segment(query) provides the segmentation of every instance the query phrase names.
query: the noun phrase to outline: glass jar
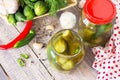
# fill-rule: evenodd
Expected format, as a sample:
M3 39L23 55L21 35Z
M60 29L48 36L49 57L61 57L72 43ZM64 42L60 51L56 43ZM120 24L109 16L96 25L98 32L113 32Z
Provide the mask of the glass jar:
M114 21L115 19L114 20L116 12L114 4L109 0L87 0L85 4L84 5L83 9L81 10L79 23L79 27L78 31L79 35L83 38L84 41L87 46L91 47L100 46L98 45L104 46L105 44L109 39L112 33Z
M64 29L66 30L62 30L56 33L49 42L47 46L47 53L48 59L50 63L53 67L59 71L60 71L64 72L69 71L76 67L83 59L85 54L83 42L80 36L74 31L69 29Z

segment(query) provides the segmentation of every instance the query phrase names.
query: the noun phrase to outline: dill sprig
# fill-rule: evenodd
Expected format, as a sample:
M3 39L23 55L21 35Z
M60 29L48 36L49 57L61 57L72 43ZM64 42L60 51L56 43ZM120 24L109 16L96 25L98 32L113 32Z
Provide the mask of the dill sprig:
M50 15L55 15L58 10L66 6L67 6L68 3L67 0L46 0L44 1L48 4L49 10Z

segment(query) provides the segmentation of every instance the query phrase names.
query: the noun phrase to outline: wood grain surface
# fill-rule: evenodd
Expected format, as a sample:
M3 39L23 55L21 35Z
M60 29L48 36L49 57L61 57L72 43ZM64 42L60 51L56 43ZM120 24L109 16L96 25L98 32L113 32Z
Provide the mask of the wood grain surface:
M0 63L3 67L7 73L11 80L96 80L96 78L97 72L92 68L92 64L94 59L94 55L92 53L90 49L86 48L86 55L84 59L80 65L74 70L69 73L62 73L58 72L51 67L47 58L46 51L46 46L48 42L55 33L61 29L59 22L59 17L62 12L66 11L70 11L74 13L77 17L77 21L79 20L79 11L80 11L76 5L75 7L67 9L63 11L57 13L57 16L51 17L53 16L48 16L34 20L33 21L33 27L32 27L36 32L37 33L34 39L27 45L18 49L0 50ZM25 24L25 22L21 23L21 22L16 25L18 26L15 27L6 23L6 21L1 18L0 19L0 44L4 44L7 43L17 36L24 28ZM26 62L26 66L24 67L20 67L17 62L17 58L19 58L21 53L26 53L30 55L30 57ZM32 45L35 42L40 42L44 43L44 47L41 49L34 49ZM45 27L50 24L51 24L55 26L55 31L51 32L45 30ZM74 30L77 31L77 29L78 25L79 27L78 22ZM0 71L0 80L2 80L2 74ZM4 78L3 80L5 80Z

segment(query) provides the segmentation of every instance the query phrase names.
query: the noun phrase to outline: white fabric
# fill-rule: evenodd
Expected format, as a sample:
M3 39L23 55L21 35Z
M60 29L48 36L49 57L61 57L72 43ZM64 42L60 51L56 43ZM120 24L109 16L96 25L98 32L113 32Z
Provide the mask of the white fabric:
M97 80L120 80L120 0L112 0L115 5L117 10L116 21L114 25L114 28L113 33L109 41L106 45L105 48L98 46L100 47L96 47L92 49L92 50L95 55L95 60L93 64L93 68L97 70L98 72Z

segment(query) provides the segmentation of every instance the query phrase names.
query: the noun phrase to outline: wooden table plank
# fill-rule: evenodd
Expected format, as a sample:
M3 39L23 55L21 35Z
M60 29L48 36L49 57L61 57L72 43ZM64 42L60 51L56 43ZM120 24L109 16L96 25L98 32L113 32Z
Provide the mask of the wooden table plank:
M53 17L47 16L49 17L46 17L39 19L34 20L34 24L33 28L36 30L37 34L37 35L34 39L30 44L31 47L37 56L38 58L39 56L39 58L52 75L55 79L56 80L87 80L89 77L89 80L96 80L96 71L92 69L92 63L94 59L94 55L90 51L89 49L88 52L87 51L86 56L84 60L77 68L78 69L76 69L70 73L65 74L61 73L58 72L53 69L49 63L48 59L47 58L46 47L45 47L41 49L37 50L32 47L32 43L37 42L42 42L46 44L46 46L48 42L51 38L57 31L61 30L61 26L60 28L58 17ZM47 32L45 29L46 25L50 25L49 24L55 25L55 31L51 33L53 34L51 36L47 35L46 36ZM79 16L79 14L76 8L72 8L65 11L71 11L77 15L75 16ZM59 16L61 12L57 14L59 15L57 16ZM23 30L21 29L19 28L19 30ZM78 17L77 20L78 22Z
M0 80L10 80L10 78L6 72L1 64L0 65Z
M50 40L53 35L58 31L62 29L61 28L59 22L59 17L62 12L59 12L57 16L55 17L53 17L49 16L34 20L33 19L34 24L32 28L35 29L35 30L37 33L36 37L27 45L23 47L18 49L14 49L6 50L7 51L0 50L0 62L12 80L89 80L96 80L96 76L97 74L95 70L93 70L92 65L93 59L94 61L94 56L91 51L87 49L86 55L83 61L76 69L69 73L61 73L54 70L49 63L48 58L47 60L46 46L49 40ZM18 35L24 28L25 24L25 22L23 23L17 23L19 24L15 27L12 26L7 24L0 18L0 44L8 42ZM17 63L16 59L20 57L20 53L26 53L30 55L30 59L26 61L27 63L27 65L26 66L21 68ZM74 13L77 17L77 22L78 24L79 18L79 13L78 8L74 7L66 10L64 11L70 11ZM42 49L34 49L32 45L35 42L41 42L45 44L45 48L44 46ZM55 25L55 31L51 32L45 30L46 26L50 24ZM77 31L76 30L78 26L78 25L77 23L76 28L73 30ZM28 63L32 61L35 63L30 64Z
M2 64L2 65L12 80L47 80L51 79L51 77L47 70L46 70L44 66L35 55L33 51L27 46L24 47L19 49L11 49L7 50L3 51L5 50L0 50L0 64ZM6 43L10 41L20 33L16 30L16 28L15 27L7 25L8 24L4 24L6 23L0 18L1 19L0 26L1 26L0 29L0 38L1 40L0 44ZM20 67L17 63L17 58L21 57L20 56L20 53L26 53L30 55L30 59L35 62L29 66L28 65L25 67ZM28 59L27 62L29 61Z

